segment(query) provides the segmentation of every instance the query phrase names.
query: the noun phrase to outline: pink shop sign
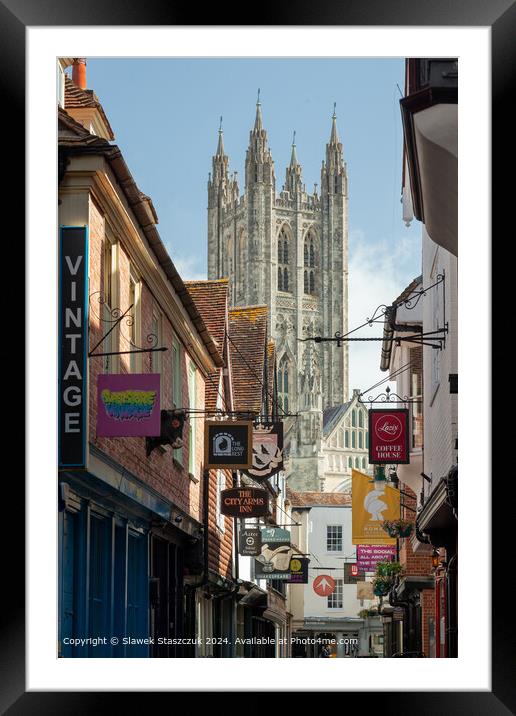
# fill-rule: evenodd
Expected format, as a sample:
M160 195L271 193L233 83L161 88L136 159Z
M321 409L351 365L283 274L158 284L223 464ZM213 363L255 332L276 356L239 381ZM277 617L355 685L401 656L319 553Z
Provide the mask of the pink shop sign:
M160 415L160 374L102 374L98 376L97 393L97 436L114 437L159 436L161 428Z
M396 546L368 545L357 545L357 564L359 572L375 572L377 562L382 561L392 561L396 554Z

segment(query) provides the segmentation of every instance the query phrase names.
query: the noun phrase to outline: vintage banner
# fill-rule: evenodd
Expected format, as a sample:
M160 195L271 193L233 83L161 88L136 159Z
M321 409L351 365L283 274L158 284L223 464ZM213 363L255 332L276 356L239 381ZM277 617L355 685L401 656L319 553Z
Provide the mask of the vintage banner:
M382 521L398 519L400 515L400 494L398 490L387 485L386 480L374 481L370 476L353 469L352 474L352 544L357 545L365 544L380 545L395 545L397 540L389 537L382 527Z
M102 374L98 376L97 389L97 436L125 437L146 436L159 436L161 427L160 414L160 374Z
M245 528L240 531L239 536L239 554L243 556L258 556L261 551L261 530L258 528Z
M396 545L357 545L357 561L359 572L375 572L377 562L382 561L392 561L396 555Z
M252 463L252 421L205 421L205 469L216 468L241 469L250 467Z
M366 599L370 600L374 599L373 586L372 581L363 581L361 582L357 582L357 596L356 594L357 599L362 600Z
M58 368L59 403L58 454L59 467L69 467L82 468L86 466L86 451L87 417L86 413L88 332L88 231L86 226L62 226L60 230L59 245L59 261Z
M252 466L246 470L243 471L258 482L264 481L283 469L283 425L280 421L275 423L257 425L253 430L253 436L252 443L253 447L252 462Z
M409 420L409 410L393 408L387 409L369 409L369 464L406 464L410 463Z
M292 556L290 563L290 578L284 581L287 583L296 584L308 584L308 569L310 560L305 557Z

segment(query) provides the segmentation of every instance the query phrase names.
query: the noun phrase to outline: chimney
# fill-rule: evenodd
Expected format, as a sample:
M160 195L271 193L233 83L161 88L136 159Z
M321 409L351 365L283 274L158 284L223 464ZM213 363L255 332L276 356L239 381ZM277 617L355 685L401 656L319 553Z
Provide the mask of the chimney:
M87 88L86 75L86 58L74 58L73 62L72 71L72 81L79 87L84 90Z

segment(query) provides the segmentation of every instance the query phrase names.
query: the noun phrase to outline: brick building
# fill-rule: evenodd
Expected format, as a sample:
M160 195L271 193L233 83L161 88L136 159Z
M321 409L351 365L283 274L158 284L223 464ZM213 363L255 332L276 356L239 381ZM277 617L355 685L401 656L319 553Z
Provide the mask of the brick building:
M58 111L59 187L59 225L83 230L86 266L84 308L85 325L83 414L79 437L83 442L84 461L71 465L62 460L59 473L59 498L60 619L59 648L61 656L193 656L191 649L158 643L124 644L122 637L134 638L196 636L196 593L203 578L204 553L202 494L203 420L194 421L192 411L204 409L207 382L224 364L221 347L212 337L192 297L177 272L156 229L157 217L151 200L139 190L118 147L111 143L114 134L95 94L86 88L84 62L75 62L73 78L64 77L63 70L72 60L60 60L60 93ZM149 454L145 437L108 437L98 434L97 382L102 375L148 374L160 374L160 409L183 411L186 417L182 432L183 447L174 450L169 443L156 446ZM74 638L108 637L106 645L74 644ZM219 569L228 572L230 557L222 548ZM109 643L111 635L120 638L117 646Z

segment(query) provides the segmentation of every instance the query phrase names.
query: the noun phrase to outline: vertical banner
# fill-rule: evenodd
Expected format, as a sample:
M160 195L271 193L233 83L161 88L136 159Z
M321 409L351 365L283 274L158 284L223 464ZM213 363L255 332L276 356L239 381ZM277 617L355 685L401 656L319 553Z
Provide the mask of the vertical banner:
M369 409L369 464L406 464L410 463L409 420L409 409L398 409L394 408L386 409Z
M386 480L374 481L367 475L353 469L352 474L352 544L356 545L363 544L390 545L396 544L396 540L387 536L382 527L382 521L398 519L400 515L400 494L398 490L387 485Z
M58 461L61 468L69 467L84 468L86 464L86 436L87 430L86 403L88 332L88 321L87 226L79 227L61 227L59 246L58 370L59 409L58 424Z

